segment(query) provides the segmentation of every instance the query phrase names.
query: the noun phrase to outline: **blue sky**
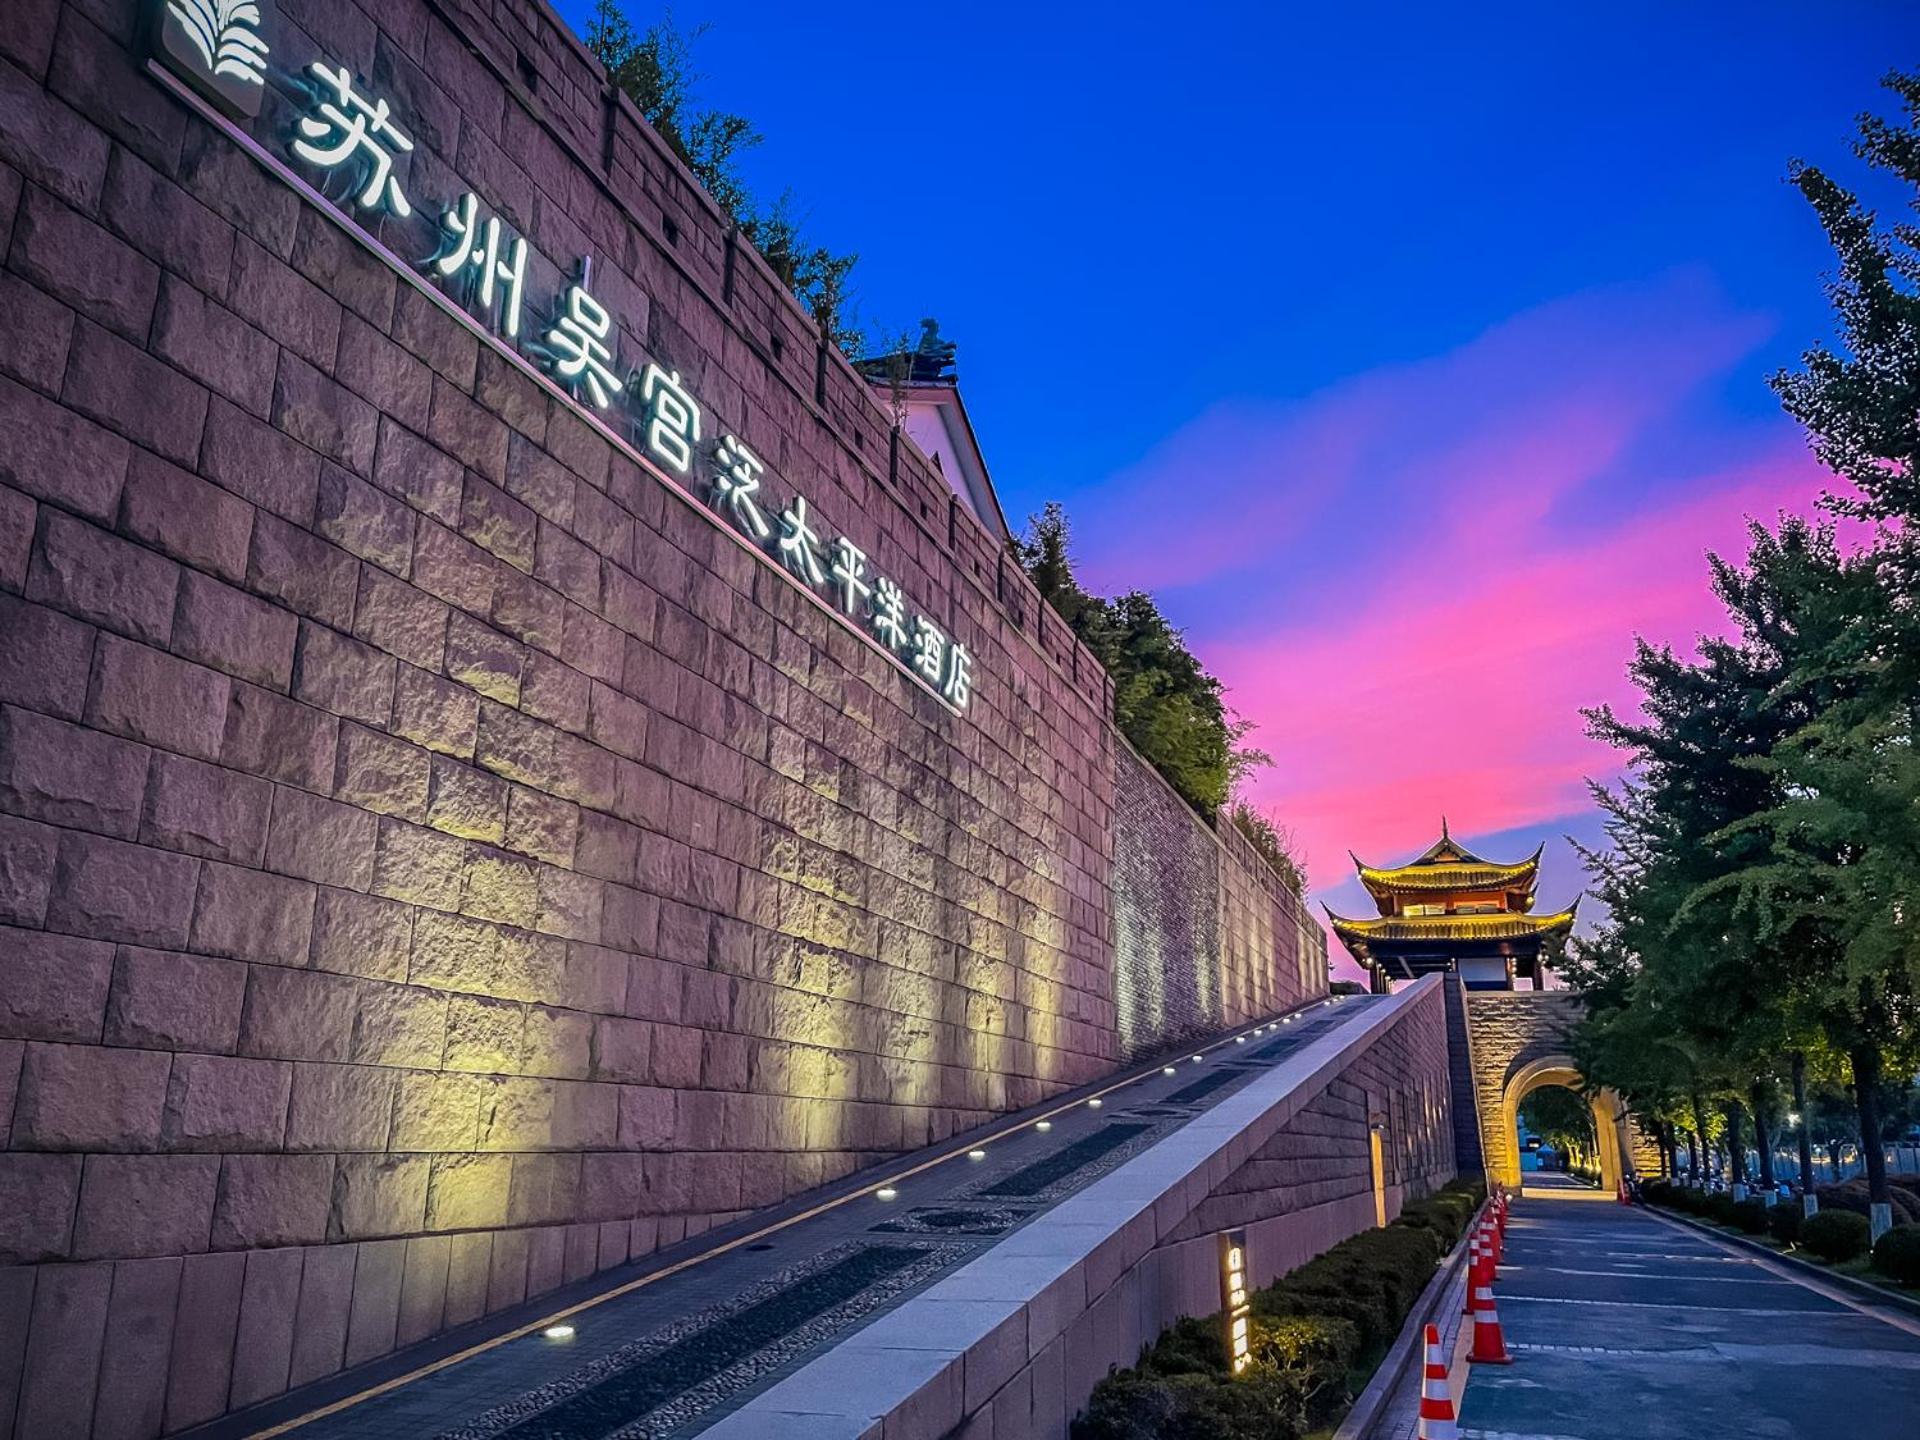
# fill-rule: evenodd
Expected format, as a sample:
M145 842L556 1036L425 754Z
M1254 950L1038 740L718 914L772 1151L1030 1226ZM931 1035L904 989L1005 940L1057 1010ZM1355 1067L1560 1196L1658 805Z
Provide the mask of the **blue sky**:
M1877 79L1894 64L1920 65L1920 7L1911 3L1531 5L808 7L685 0L675 21L709 27L695 50L704 103L746 113L767 137L745 166L757 194L790 190L820 242L862 256L854 278L862 319L895 332L933 314L958 345L961 382L1010 517L1062 498L1076 523L1083 572L1103 589L1152 588L1276 757L1255 798L1296 826L1322 893L1351 907L1346 848L1382 864L1424 848L1445 809L1459 833L1504 857L1567 831L1594 834L1580 779L1612 774L1613 758L1582 738L1578 706L1624 696L1621 674L1635 631L1684 645L1712 620L1702 552L1737 546L1744 515L1807 509L1822 483L1763 379L1831 329L1819 282L1829 252L1784 172L1797 154L1861 176L1847 150L1857 112L1884 104ZM1580 883L1556 842L1542 900L1560 900Z

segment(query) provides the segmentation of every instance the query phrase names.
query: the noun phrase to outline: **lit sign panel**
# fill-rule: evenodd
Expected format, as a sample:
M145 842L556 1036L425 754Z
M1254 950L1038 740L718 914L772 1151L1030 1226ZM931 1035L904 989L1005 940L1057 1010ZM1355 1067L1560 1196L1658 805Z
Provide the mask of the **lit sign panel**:
M345 222L391 263L393 254L360 228L356 216L410 220L421 209L435 221L431 252L415 270L494 339L547 375L578 410L598 421L786 574L817 603L863 634L903 672L958 712L969 706L974 675L972 653L924 612L849 537L832 533L797 491L782 501L767 492L768 466L743 440L714 422L674 369L621 356L617 318L594 293L590 260L582 258L565 288L536 305L527 299L530 247L470 191L447 203L409 195L404 176L414 144L404 119L345 66L320 58L284 82L302 112L286 140L287 150ZM270 45L262 33L272 0L157 0L155 50L158 61L231 115L258 114Z
M1222 1304L1225 1345L1232 1373L1241 1374L1250 1365L1250 1301L1247 1272L1245 1231L1231 1230L1220 1235Z

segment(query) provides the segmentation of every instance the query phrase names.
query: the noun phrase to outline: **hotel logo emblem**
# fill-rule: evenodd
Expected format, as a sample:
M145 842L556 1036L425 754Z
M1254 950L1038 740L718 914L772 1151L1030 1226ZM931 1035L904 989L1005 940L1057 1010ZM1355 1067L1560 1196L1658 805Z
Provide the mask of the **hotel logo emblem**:
M264 93L269 46L261 33L271 14L272 0L159 0L155 7L155 53L161 61L229 114L250 119L259 113Z

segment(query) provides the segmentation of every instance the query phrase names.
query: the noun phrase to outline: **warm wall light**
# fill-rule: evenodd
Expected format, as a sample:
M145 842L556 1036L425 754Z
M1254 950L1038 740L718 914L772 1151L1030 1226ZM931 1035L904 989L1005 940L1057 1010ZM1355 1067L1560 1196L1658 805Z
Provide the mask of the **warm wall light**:
M1250 1309L1247 1272L1245 1231L1232 1230L1220 1233L1222 1305L1226 1347L1233 1374L1242 1373L1250 1363Z
M541 1332L544 1338L552 1340L563 1340L572 1338L576 1331L571 1324L560 1323L547 1327Z

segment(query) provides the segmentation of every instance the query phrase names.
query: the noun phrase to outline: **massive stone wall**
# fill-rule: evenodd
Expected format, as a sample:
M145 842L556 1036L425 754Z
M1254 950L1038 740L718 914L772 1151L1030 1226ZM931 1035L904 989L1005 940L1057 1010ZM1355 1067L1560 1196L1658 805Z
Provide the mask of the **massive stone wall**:
M1324 933L1305 919L1301 903L1232 826L1208 827L1157 772L1122 741L1114 746L1112 898L1116 1018L1123 1054L1150 1055L1170 1043L1274 1014L1326 990Z
M1105 1072L1121 1059L1112 945L1113 737L1106 677L869 394L544 4L280 0L274 63L294 72L323 54L381 90L412 129L406 179L445 197L469 188L535 247L534 289L582 255L620 325L619 354L666 364L977 657L972 707L955 716L433 290L367 249L332 202L302 193L143 70L142 7L126 0L19 0L0 24L0 774L0 1435L157 1434L272 1396ZM250 133L271 153L291 127L280 86ZM1264 993L1245 975L1216 982L1244 1010ZM1258 967L1248 939L1228 969Z

